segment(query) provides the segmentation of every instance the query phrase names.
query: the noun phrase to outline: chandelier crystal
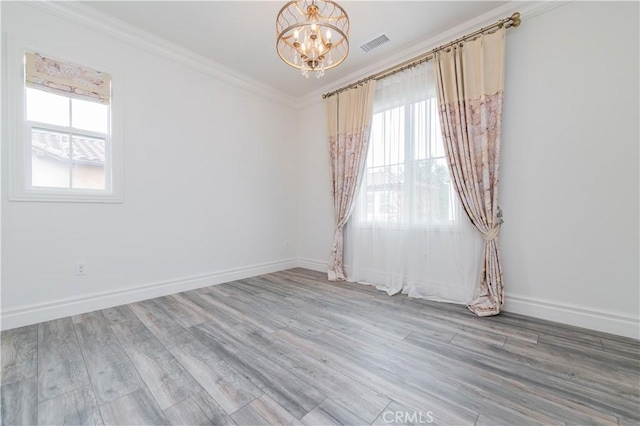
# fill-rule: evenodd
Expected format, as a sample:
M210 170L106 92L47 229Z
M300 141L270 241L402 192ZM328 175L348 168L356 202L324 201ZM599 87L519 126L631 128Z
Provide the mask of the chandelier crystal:
M349 29L349 19L343 8L333 1L327 0L300 0L288 2L279 12L276 20L277 40L277 50L281 59L292 67L300 69L303 76L309 77L310 72L315 72L317 78L323 77L325 70L336 67L346 59L349 49L348 35Z

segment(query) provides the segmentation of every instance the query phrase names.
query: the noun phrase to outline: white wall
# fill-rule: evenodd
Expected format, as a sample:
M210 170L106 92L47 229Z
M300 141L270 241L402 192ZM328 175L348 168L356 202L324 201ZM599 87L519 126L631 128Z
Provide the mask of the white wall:
M501 201L505 219L500 238L506 284L507 310L638 338L640 313L639 236L639 64L638 3L608 3L574 2L523 20L522 26L508 31L501 181ZM324 123L324 106L319 103L300 111L300 123L307 128L300 136L299 193L299 255L307 266L325 267L331 241L332 225L329 174Z
M333 211L330 191L331 187L330 167L326 128L326 110L323 102L318 102L304 109L299 112L298 185L298 254L303 266L314 269L326 271L326 265L333 239Z
M537 305L518 298L532 298L540 304L558 305L559 310L552 314L552 319L563 319L562 306L593 311L595 315L583 317L584 325L597 328L602 316L618 332L626 330L637 338L639 334L640 298L639 260L639 82L639 6L638 2L620 3L576 2L536 17L508 35L506 97L504 105L504 127L501 198L506 220L501 241L504 258L504 273L513 298L506 308L535 314Z
M293 266L296 247L295 132L290 133L292 109L150 53L141 50L19 2L2 2L2 34L29 41L36 41L74 57L87 58L87 62L113 74L116 90L123 92L124 176L124 204L105 204L9 202L2 198L2 321L5 328L144 298ZM74 263L80 259L86 263L87 276L74 276ZM3 157L6 161L7 137L3 132ZM2 168L6 195L6 162ZM2 112L6 112L6 99L4 95Z

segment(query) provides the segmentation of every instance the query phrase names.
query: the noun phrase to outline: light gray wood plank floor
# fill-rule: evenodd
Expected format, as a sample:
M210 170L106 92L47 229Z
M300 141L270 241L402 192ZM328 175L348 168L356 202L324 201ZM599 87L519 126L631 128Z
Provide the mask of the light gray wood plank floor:
M597 424L612 425L640 424L640 341L512 314L479 319L462 306L411 299L403 295L389 296L365 285L328 282L324 274L303 269L293 269L1 332L1 421L2 425L57 424L288 425L367 424L380 425L420 424L461 425Z

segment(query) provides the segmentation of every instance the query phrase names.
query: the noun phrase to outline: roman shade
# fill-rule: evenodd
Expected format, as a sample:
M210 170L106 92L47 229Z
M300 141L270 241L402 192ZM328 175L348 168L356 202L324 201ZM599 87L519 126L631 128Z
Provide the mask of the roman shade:
M109 104L110 98L111 79L108 74L75 64L44 56L38 53L25 52L26 66L26 74L25 78L26 86L32 88L72 98L97 102L104 104Z

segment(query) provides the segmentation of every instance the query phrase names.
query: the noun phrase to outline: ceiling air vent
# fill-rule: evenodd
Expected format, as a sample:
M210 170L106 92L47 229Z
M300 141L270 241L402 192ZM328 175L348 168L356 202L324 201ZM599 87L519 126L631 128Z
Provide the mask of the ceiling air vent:
M360 46L363 51L367 53L389 42L391 40L384 34L383 34L378 37Z

